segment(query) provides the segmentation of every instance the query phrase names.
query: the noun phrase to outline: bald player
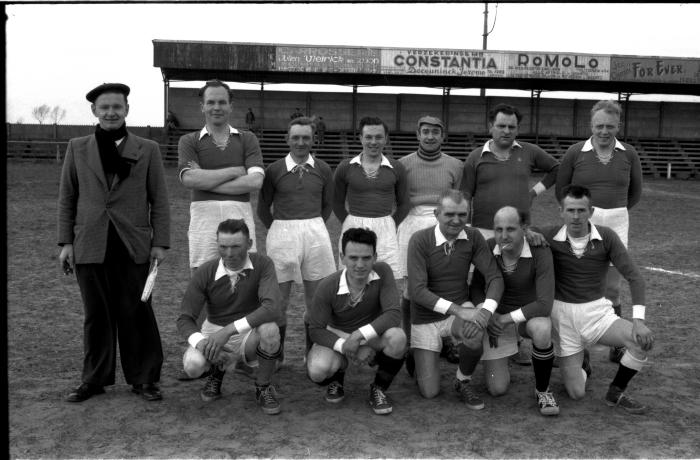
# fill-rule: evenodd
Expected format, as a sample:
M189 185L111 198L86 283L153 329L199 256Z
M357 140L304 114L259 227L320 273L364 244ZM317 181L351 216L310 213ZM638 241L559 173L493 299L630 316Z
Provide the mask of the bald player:
M483 345L484 351L482 358L488 391L493 397L507 393L510 381L508 357L517 352L517 330L522 337L532 338L533 344L531 355L535 380L535 394L541 415L558 415L559 407L549 387L549 383L554 359L550 317L554 295L554 272L551 252L547 246L530 246L525 237L528 218L527 213L510 206L506 206L497 211L494 217L494 237L487 240L488 247L492 251L504 281L504 291L497 309L489 322ZM480 303L485 297L484 276L476 269L471 287L474 303Z

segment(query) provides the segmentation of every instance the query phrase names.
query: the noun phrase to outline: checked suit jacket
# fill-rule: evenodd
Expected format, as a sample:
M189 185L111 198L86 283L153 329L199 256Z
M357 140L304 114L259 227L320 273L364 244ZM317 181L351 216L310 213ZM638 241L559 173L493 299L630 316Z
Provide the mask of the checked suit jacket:
M101 161L95 135L71 139L68 144L61 175L58 204L58 245L73 244L75 264L103 263L105 258L109 223L111 221L134 262L140 264L149 262L151 247L158 246L168 248L170 244L170 222L169 205L161 154L157 143L129 133L120 149L122 156L133 161L130 174L122 181L116 174L112 184L108 184Z

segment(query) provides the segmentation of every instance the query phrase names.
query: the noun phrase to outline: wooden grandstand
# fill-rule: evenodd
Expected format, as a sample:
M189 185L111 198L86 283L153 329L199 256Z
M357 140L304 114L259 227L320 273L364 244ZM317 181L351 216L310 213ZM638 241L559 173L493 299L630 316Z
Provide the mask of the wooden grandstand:
M670 165L670 177L680 179L700 179L700 139L627 138L627 142L635 147L639 153L644 176L666 177ZM317 146L315 154L334 168L342 159L351 157L360 152L361 146L357 136L351 131L326 131L323 145ZM67 141L39 141L24 140L7 142L7 159L54 159L59 162L65 152ZM477 134L465 134L450 134L443 148L443 152L464 160L470 151L484 144L489 137L487 133ZM283 157L289 152L284 138L285 130L265 130L257 133L266 164ZM578 138L542 135L538 137L523 135L517 139L527 142L535 143L560 160L568 147L583 139ZM396 132L390 134L390 141L385 149L386 153L398 158L410 153L416 149L415 132ZM161 145L165 163L173 163L177 161L177 145L179 137L190 131L184 130L177 130L170 133Z

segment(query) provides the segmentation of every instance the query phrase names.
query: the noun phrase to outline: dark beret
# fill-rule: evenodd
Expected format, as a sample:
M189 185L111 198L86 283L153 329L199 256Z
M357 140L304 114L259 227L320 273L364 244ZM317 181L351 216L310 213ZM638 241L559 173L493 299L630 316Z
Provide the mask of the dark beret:
M90 91L86 94L86 98L89 102L94 103L97 98L102 94L108 92L114 92L123 94L125 97L129 95L130 89L127 85L119 83L103 83Z

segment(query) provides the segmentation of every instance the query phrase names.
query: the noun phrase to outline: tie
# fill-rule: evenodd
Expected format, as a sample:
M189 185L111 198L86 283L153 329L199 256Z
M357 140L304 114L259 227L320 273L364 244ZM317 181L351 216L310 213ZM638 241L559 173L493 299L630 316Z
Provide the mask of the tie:
M444 242L444 249L445 255L450 256L454 251L455 246L455 242L454 240L450 241L449 240Z
M306 164L298 164L290 171L294 174L299 174L299 178L302 178L304 174L308 172L308 167L307 169Z

